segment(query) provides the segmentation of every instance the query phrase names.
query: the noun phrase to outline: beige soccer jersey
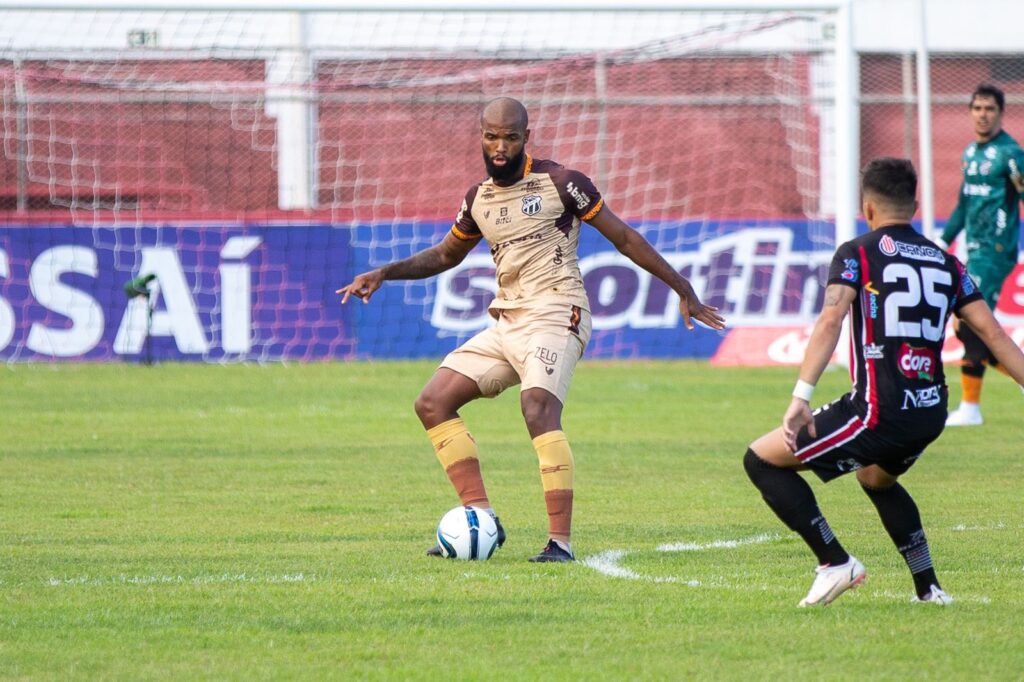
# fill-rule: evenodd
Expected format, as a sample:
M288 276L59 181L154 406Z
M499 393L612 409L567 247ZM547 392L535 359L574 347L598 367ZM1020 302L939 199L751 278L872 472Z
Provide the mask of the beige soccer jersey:
M497 186L490 178L468 190L452 231L453 235L464 240L486 239L496 266L497 294L489 309L493 316L502 309L528 308L557 299L590 310L579 267L578 248L581 222L593 218L602 209L603 200L589 178L578 171L568 169L552 161L535 159L527 155L524 177L509 187Z

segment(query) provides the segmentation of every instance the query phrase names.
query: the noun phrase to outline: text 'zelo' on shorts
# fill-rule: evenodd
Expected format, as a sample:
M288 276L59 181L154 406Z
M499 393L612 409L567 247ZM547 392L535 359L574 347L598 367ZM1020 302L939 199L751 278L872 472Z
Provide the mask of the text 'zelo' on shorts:
M927 435L916 435L908 440L904 430L876 424L874 428L869 429L848 394L815 410L813 416L817 437L812 438L806 426L797 435L795 456L825 482L870 465L877 465L890 474L898 476L908 471L925 449L943 431L945 415L937 420L933 429L925 429Z
M581 357L591 334L591 317L589 312L577 306L562 302L549 302L530 308L502 310L496 324L477 334L447 356L439 366L453 370L475 381L484 397L494 397L511 386L521 383L521 389L542 388L553 394L564 404L576 365Z

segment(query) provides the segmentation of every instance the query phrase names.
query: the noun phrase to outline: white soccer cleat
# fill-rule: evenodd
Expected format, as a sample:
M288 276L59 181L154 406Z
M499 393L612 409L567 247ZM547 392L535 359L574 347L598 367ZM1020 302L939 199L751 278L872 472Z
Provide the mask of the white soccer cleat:
M924 598L915 597L913 601L916 603L929 603L944 606L950 605L954 602L953 598L936 585L931 585L929 593Z
M949 413L946 422L946 426L975 426L983 424L983 420L980 410L980 405L973 403L968 403L962 402L957 409Z
M799 602L799 607L818 606L828 605L846 591L854 588L861 584L866 578L866 571L864 565L854 557L850 556L849 560L843 564L835 566L826 565L817 567L815 579L806 597Z

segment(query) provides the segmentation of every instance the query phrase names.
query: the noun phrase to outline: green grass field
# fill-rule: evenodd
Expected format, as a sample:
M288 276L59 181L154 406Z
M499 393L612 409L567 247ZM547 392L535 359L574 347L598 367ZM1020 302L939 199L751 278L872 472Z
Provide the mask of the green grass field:
M517 393L470 405L462 413L478 441L489 492L510 535L506 545L484 564L425 558L437 519L457 501L412 410L412 401L434 368L431 363L366 363L287 366L119 365L18 366L0 370L0 673L2 679L737 679L1021 679L1024 674L1024 516L1024 402L1010 380L997 375L985 384L985 427L947 431L903 481L920 505L940 578L958 602L949 608L910 604L912 585L905 567L853 477L812 486L841 541L868 566L868 582L826 609L796 609L813 576L814 557L766 508L742 471L741 458L749 441L778 423L795 376L794 369L715 369L703 363L585 363L578 370L564 420L577 462L574 548L580 561L572 565L534 565L526 561L544 545L546 522L536 460L519 413ZM839 371L826 374L816 394L822 401L846 390L849 380Z

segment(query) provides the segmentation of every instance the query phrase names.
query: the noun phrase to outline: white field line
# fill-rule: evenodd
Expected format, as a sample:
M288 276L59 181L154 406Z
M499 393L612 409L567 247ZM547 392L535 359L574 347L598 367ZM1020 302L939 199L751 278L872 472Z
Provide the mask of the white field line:
M581 559L580 562L604 575L611 577L639 580L643 580L660 583L682 582L674 577L663 577L645 576L618 564L628 553L624 550L608 550L592 556ZM700 586L699 581L690 581L683 583L692 586Z
M704 584L699 579L684 580L671 576L663 577L642 575L620 564L628 553L626 550L608 550L592 556L581 559L581 563L609 577L648 581L658 583L679 583L696 588ZM706 543L673 543L660 545L656 549L660 551L699 551L711 549L730 549L745 545L757 544L772 541L780 537L776 534L761 534L752 537L738 540L719 540Z
M46 586L57 587L86 585L90 586L123 585L189 585L243 583L257 583L268 584L316 582L318 577L314 574L298 573L266 576L243 573L224 573L220 574L191 576L153 575L123 575L108 577L96 577L82 576L67 578L50 577L43 581Z
M663 544L658 546L656 550L667 552L694 551L701 551L711 549L730 549L746 545L759 544L776 540L780 538L779 534L770 533L766 533L743 539L735 540L719 540L706 543L692 543L688 542Z
M962 523L951 527L951 530L955 532L976 531L982 531L1003 530L1009 527L1004 522L1000 521L994 524L978 526L968 526Z
M871 598L877 598L889 600L902 601L921 607L938 608L936 605L928 604L915 604L911 591L905 592L880 591L870 591L865 594ZM953 597L954 601L951 606L955 607L957 603L990 604L992 600L988 597L983 595L971 596L961 596L954 594Z

